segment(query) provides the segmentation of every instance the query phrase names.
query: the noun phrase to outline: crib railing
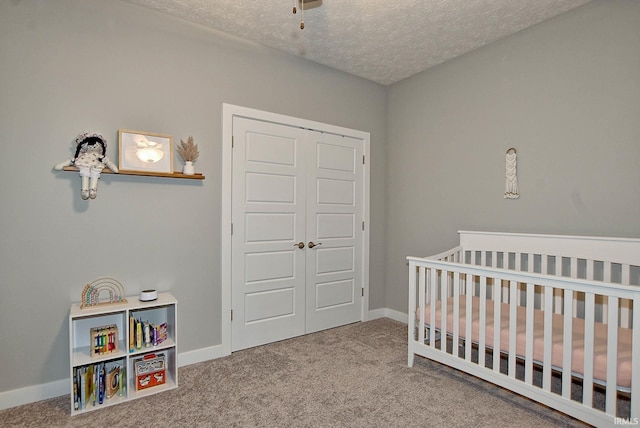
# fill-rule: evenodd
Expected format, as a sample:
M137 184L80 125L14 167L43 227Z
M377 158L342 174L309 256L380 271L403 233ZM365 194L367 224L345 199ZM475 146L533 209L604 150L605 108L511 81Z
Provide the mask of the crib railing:
M416 316L409 316L409 366L413 364L413 354L423 355L497 384L583 420L600 425L608 425L617 414L618 389L629 393L631 419L640 417L640 375L633 375L627 387L618 388L618 341L620 327L631 328L632 343L631 360L640 365L640 316L632 316L632 309L640 306L640 287L630 285L635 274L631 264L617 267L610 263L582 261L576 258L567 260L544 255L468 250L457 247L450 251L428 258L409 257L409 314L417 309ZM581 370L582 396L578 402L572 399L571 384L576 372L572 367L574 317L584 320L584 357ZM599 380L594 378L594 342L595 322L606 324L606 374ZM475 296L480 303L478 324L487 327L489 304L493 312L492 337L487 337L488 328L481 327L477 333L473 331L472 310L466 310L464 328L460 324L461 300L469 309ZM553 315L562 316L563 332L561 365L553 364ZM534 359L534 311L541 311L543 317L542 358ZM519 310L526 312L524 352L518 352L516 315ZM606 385L604 412L593 408L594 385ZM504 339L501 334L503 303L508 305L508 336ZM561 372L561 390L559 394L551 391L553 370ZM599 269L608 280L619 272L620 283L596 281ZM542 385L536 386L533 379L534 365L542 368ZM516 370L517 359L524 362L524 378L518 378ZM570 278L566 273L567 266L571 272L585 271L584 278ZM448 298L452 299L452 325L448 326ZM470 343L476 334L477 358L473 357ZM501 355L507 354L507 371L501 372ZM491 349L491 360L487 362L485 349ZM557 275L546 275L551 268ZM598 312L598 303L605 309ZM464 347L463 356L458 353Z
M520 272L548 274L560 277L574 278L626 285L640 285L640 266L629 263L619 263L603 260L561 256L550 254L538 254L527 252L493 251L470 249L463 250L461 246L455 248L455 260L452 256L446 257L449 253L444 253L428 258L443 261L458 261L467 264L513 270ZM629 300L621 300L617 321L620 326L631 328L632 322L632 311ZM609 323L607 302L602 299L596 298L595 303L595 314L597 322ZM553 309L554 313L562 314L564 309L563 297L559 290L555 290L553 297ZM573 305L573 313L583 318L585 302L574 298Z
M548 274L568 277L631 285L640 285L640 267L627 263L615 263L611 261L562 256L547 254L501 251L492 251L465 249L464 254L464 263L528 272ZM458 252L462 247L457 247ZM444 260L441 256L437 259Z

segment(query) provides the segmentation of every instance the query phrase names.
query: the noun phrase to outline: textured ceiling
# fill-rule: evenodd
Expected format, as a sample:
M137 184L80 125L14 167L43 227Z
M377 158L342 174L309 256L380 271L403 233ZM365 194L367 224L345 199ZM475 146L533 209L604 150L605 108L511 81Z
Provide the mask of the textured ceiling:
M124 0L135 4L162 12L302 57L321 64L386 85L393 83L520 30L584 4L591 0L323 0L307 1L304 14L305 28L300 30L301 12L294 15L292 11L295 0Z

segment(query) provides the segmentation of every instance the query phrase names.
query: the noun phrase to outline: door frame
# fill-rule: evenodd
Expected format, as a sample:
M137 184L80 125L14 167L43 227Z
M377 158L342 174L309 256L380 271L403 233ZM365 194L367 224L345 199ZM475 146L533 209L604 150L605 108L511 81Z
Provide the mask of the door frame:
M362 282L363 296L360 321L368 320L369 296L369 263L370 221L370 133L284 115L223 103L222 132L222 180L221 203L222 207L221 218L221 321L222 355L231 355L232 328L231 324L232 280L231 252L232 246L231 232L232 214L232 151L233 117L240 117L302 128L360 139L363 141L364 166L363 171L363 210L364 230L362 236Z

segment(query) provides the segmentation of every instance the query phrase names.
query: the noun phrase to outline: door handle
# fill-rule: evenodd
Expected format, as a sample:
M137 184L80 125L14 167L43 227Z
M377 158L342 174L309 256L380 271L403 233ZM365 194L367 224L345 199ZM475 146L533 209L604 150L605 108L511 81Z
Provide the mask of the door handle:
M300 241L300 242L296 244L295 242L293 245L293 246L297 246L300 249L304 249L305 245L304 242Z
M308 244L308 248L310 248L310 249L315 247L316 246L322 245L322 243L319 243L315 244L314 242L310 241Z

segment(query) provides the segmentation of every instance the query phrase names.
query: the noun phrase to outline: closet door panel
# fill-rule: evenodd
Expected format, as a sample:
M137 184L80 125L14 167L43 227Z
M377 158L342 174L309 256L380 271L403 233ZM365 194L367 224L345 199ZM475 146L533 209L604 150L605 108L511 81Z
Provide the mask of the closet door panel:
M232 212L233 225L232 246L232 350L238 350L292 337L305 333L305 251L293 245L304 240L306 224L305 214L306 166L301 147L303 134L301 129L241 118L234 118L233 181Z
M317 245L307 249L306 314L306 329L307 333L359 321L361 316L361 304L362 231L360 226L362 222L363 187L362 160L363 144L362 140L330 134L312 133L312 150L308 151L307 192L307 241Z
M316 215L316 235L319 240L335 238L340 238L351 239L355 238L355 219L356 217L354 213L320 213Z

